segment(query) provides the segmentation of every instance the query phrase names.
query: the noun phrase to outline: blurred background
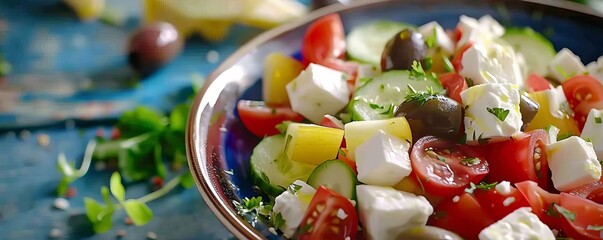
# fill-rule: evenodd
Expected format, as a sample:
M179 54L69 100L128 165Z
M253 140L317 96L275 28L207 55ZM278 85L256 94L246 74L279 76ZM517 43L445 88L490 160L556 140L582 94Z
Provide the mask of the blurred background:
M192 185L184 154L184 132L190 101L204 81L205 76L240 46L261 32L303 16L313 9L337 1L250 0L1 0L0 5L0 239L225 239L233 237L217 220ZM120 172L126 190L125 197L135 203L136 209L117 209L103 199L110 196L102 186L109 186L112 172ZM574 0L596 9L603 11L603 0ZM101 213L103 218L94 220Z

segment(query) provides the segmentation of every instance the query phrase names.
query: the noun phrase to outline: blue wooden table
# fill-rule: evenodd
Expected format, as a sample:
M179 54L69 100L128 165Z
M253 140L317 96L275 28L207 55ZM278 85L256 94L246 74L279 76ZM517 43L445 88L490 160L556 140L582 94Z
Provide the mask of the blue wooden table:
M81 23L71 11L56 0L1 0L0 5L0 52L12 65L12 73L0 88L0 239L49 239L51 232L60 233L62 239L115 239L119 232L127 234L121 239L144 239L150 231L162 239L223 239L232 237L207 207L195 188L175 190L166 197L148 203L155 215L149 224L139 227L125 225L123 212L114 216L113 229L107 233L94 235L84 214L83 197L87 196L100 200L100 187L108 184L111 171L91 169L87 175L73 183L77 190L75 197L69 199L70 209L59 210L52 207L60 175L56 167L57 155L62 152L79 166L86 142L93 138L98 129L108 129L120 112L136 105L147 105L164 112L191 95L191 76L207 74L239 46L257 34L259 30L236 26L224 42L210 43L197 38L189 40L183 53L173 62L152 76L132 87L124 50L129 33L139 24L140 1L109 0L108 5L118 10L127 21L121 26L112 26L98 22ZM141 183L126 187L128 198L140 197L149 192L148 184ZM37 138L47 134L50 138L49 147L40 146ZM216 51L220 56L217 61L208 62L207 55L208 51ZM95 107L102 110L101 115L85 111ZM106 105L84 105L92 102ZM77 109L85 112L71 115Z

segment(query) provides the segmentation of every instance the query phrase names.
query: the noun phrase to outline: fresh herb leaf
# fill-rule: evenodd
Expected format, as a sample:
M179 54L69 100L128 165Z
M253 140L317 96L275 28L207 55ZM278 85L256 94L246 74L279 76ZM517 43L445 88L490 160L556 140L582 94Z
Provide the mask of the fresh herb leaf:
M502 122L504 122L510 112L510 110L502 108L494 107L496 108L487 108L487 111L496 117Z
M430 71L433 65L433 59L432 57L428 57L424 59L423 60L423 61L425 65L424 69Z
M410 73L410 78L414 80L421 80L428 79L437 80L437 75L436 77L435 73L427 74L424 69L422 65L419 61L414 60L411 66Z
M476 184L475 187L476 189L485 190L489 190L495 188L495 187L498 183L499 182L488 183L484 182L480 182L477 186Z
M338 150L338 154L343 157L346 157L347 156L346 152L342 149L341 148Z
M57 196L63 196L67 193L70 183L84 176L88 171L90 165L92 161L92 157L94 150L96 146L96 141L92 140L87 144L84 156L80 169L76 170L73 162L68 162L64 154L60 153L57 160L57 167L62 177L57 188Z
M86 215L89 220L92 224L94 233L101 233L106 232L111 229L112 225L112 216L114 209L101 204L97 202L93 199L85 196L84 200L84 204L86 211Z
M384 107L380 105L372 103L368 103L372 110L373 109L383 109Z
M466 144L467 138L466 132L465 135L464 133L459 141L460 144Z
M473 78L465 78L465 80L469 87L473 86L475 85L473 80L471 79Z
M454 72L455 70L453 65L450 60L446 56L442 55L442 57L444 64L444 68L446 72Z
M285 221L283 218L281 213L280 212L278 213L272 212L270 215L269 221L269 225L273 226L276 229L278 229L285 225Z
M294 183L293 183L289 185L288 190L290 193L295 194L303 187Z
M125 201L125 189L121 182L121 177L119 173L120 172L114 172L111 177L110 180L110 189L112 194L117 200L121 202Z
M476 185L472 182L470 182L470 187L465 189L464 191L467 193L472 194L473 194L474 190L476 189Z
M547 132L549 132L552 126L553 125L549 125L547 126L543 129Z
M194 181L190 172L191 171L187 171L185 174L180 177L180 182L179 180L180 185L184 188L190 188L194 186Z
M123 204L123 208L134 224L134 225L139 226L145 225L147 223L153 218L153 214L150 208L144 203L137 200L130 199L130 200L125 201Z
M433 33L425 38L425 43L428 48L433 48L435 46L437 39L437 33L435 27L433 30Z
M290 121L284 121L276 125L277 130L282 134L285 134L289 125L293 122Z
M601 124L602 122L602 121L601 117L595 117L595 119L594 119L596 124Z
M120 131L121 137L125 138L129 138L137 136L145 133L152 132L161 132L167 126L169 119L165 117L158 112L150 108L142 106L139 106L132 110L124 112L118 121L117 126Z
M548 207L545 213L546 213L546 215L554 217L559 217L559 215L557 211L556 212L554 205L555 207L555 203L550 203Z
M186 127L189 113L190 112L191 104L187 102L188 103L183 103L178 105L174 107L170 113L169 118L169 128L174 131L186 131Z
M381 115L385 115L389 117L392 117L394 113L395 106L392 104L390 104L388 108L384 111L379 113Z
M584 140L587 142L593 143L592 142L591 138L588 138L588 137Z
M465 158L460 161L461 164L465 166L473 166L477 165L481 163L481 160L478 158L473 157L471 158Z
M571 212L568 210L564 208L559 205L555 204L554 206L560 214L566 218L568 220L572 222L576 221L575 220L575 213Z
M427 91L417 92L412 86L408 85L409 91L405 97L405 103L414 102L418 102L419 106L423 106L425 103L434 98L438 96L438 94L432 89L434 88L427 88Z
M561 74L564 79L567 79L575 75L575 73L570 74L569 72L568 74L562 66L558 66L554 69L560 74Z
M491 138L484 138L483 136L483 132L478 138L478 143L479 145L483 145L488 144L488 143Z
M568 138L574 135L570 132L565 132L567 133L559 134L557 137L557 141L560 141Z

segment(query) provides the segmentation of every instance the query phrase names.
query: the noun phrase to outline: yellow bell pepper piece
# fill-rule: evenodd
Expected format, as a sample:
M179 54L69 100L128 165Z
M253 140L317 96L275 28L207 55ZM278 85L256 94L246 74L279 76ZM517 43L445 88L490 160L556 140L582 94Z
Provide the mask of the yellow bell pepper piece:
M581 134L576 123L570 115L564 113L564 117L558 118L552 115L550 111L549 100L544 90L539 92L534 92L529 94L530 98L531 98L538 103L540 107L534 119L530 122L525 131L529 131L537 129L543 129L550 125L553 125L560 129L558 136L576 136Z
M285 153L289 160L313 165L317 165L327 160L335 159L342 141L344 132L340 129L325 127L311 124L291 123L287 128L285 140Z
M355 160L355 149L361 144L376 134L379 130L383 130L385 132L402 140L412 143L412 136L410 127L407 120L403 117L397 117L399 118L394 118L382 120L358 121L345 124L344 128L345 134L346 146L349 151L348 156L350 159Z
M285 86L298 76L303 69L303 65L295 59L280 53L272 53L267 56L264 61L263 84L263 99L266 104L272 106L278 106L289 105L289 99Z

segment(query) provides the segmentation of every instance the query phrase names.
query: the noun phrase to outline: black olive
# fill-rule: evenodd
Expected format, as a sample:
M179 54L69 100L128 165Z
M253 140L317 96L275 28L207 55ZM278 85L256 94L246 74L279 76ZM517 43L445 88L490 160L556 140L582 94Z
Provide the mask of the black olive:
M537 102L530 98L525 94L521 94L519 108L520 106L520 112L522 116L522 120L523 124L520 130L524 130L531 121L533 120L537 113L539 109L539 105Z
M396 239L401 240L411 240L409 239L416 240L462 240L462 238L456 234L447 230L438 227L430 226L416 226L407 228L402 232L398 235Z
M177 56L181 52L183 45L182 40L178 32L171 24L163 22L158 22L156 23L146 25L136 31L130 39L128 49L128 61L132 67L144 76L149 75L157 70Z
M410 70L413 62L422 60L425 58L427 50L423 37L421 34L410 29L405 29L392 37L387 43L381 57L381 69L384 71L395 69L404 70Z
M462 109L462 105L456 101L447 97L439 95L429 97L424 103L417 101L404 101L395 112L395 117L405 117L409 123L412 130L412 135L413 139L418 139L424 136L433 136L451 139L458 137L463 119Z

